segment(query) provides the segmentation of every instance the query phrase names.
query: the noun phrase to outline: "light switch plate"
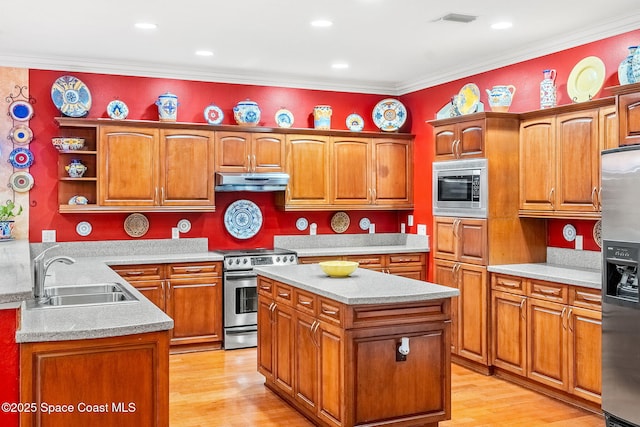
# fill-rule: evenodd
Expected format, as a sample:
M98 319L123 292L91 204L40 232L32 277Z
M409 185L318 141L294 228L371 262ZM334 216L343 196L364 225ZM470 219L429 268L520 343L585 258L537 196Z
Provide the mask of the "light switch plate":
M407 222L408 226L413 226L414 224L414 219L413 214L412 216L411 214L407 216Z
M583 250L583 236L581 235L576 235L574 243L575 243L575 249L578 250Z
M406 234L406 227L405 223L401 223L400 230L400 232L404 234L405 232Z
M427 225L425 224L418 224L417 227L417 234L420 235L427 235Z
M42 230L42 242L56 242L56 230Z
M317 224L315 223L311 223L309 227L310 235L316 235L317 233Z
M372 222L369 226L369 232L370 234L374 234L375 232L375 224L373 223Z

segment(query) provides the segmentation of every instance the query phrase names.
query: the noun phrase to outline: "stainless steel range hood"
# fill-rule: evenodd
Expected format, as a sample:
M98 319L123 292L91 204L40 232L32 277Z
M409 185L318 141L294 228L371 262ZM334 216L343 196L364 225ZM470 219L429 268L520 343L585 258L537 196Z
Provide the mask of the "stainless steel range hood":
M289 181L289 175L285 173L273 172L275 173L228 173L218 172L215 175L216 186L215 184L215 191L244 191L263 192L284 191Z

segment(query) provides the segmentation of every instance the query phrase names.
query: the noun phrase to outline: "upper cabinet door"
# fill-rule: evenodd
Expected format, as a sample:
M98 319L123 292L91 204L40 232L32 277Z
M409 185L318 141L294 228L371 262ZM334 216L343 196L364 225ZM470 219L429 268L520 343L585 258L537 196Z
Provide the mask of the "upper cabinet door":
M554 210L554 204L556 159L555 140L555 117L543 117L524 121L520 125L520 172L520 210Z
M456 142L455 125L447 125L439 126L434 129L434 140L436 160L442 160L455 158L455 154L454 148Z
M159 199L158 179L159 175L159 133L157 129L110 126L100 127L100 141L98 149L99 161L100 166L98 180L99 205L107 206L155 206Z
M330 203L330 142L328 136L303 135L287 135L286 139L287 161L286 169L290 176L290 180L286 193L286 205L302 205L324 207Z
M484 157L485 119L471 120L437 126L434 129L435 160L439 161L466 158Z
M375 204L401 208L413 208L413 141L384 139L373 141L373 154L374 170L373 177L374 181L373 196Z
M369 204L373 197L372 178L371 145L371 140L366 138L333 138L331 144L333 160L331 169L332 193L332 204Z
M250 171L255 172L282 172L284 169L285 155L285 139L283 134L263 134L253 133L252 140L250 158Z
M161 130L160 157L162 162L160 186L161 190L161 204L165 206L214 206L214 133L210 131L182 130Z
M618 96L619 133L619 145L621 146L625 145L640 144L640 93L634 93L624 94Z
M250 167L251 153L251 133L247 132L234 132L220 131L215 133L215 145L216 149L215 158L215 169L219 172L248 172Z

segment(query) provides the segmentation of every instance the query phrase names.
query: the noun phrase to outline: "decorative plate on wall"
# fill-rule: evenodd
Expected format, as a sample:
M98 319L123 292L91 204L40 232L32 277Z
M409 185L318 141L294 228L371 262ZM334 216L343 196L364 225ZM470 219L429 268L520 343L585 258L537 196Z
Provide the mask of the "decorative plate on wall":
M186 233L190 231L191 229L191 222L187 219L182 219L177 223L177 227L180 233Z
M374 123L378 128L384 131L396 131L405 123L407 116L407 111L404 105L399 100L388 98L379 102L373 109L372 116Z
M358 132L363 130L364 126L364 121L362 117L359 115L354 113L347 116L346 121L346 125L348 129L354 132Z
M91 107L92 99L88 87L81 81L75 77L66 75L57 79L52 86L51 91L52 100L54 104L65 116L74 117L83 117L87 115Z
M81 236L88 236L92 231L92 227L90 223L86 221L82 221L77 224L76 229L77 234Z
M24 171L19 171L12 174L9 179L9 185L14 191L22 193L23 192L27 192L33 187L34 183L34 179L32 175L28 172Z
M230 204L225 212L224 219L224 224L227 231L234 237L240 239L247 239L255 236L262 226L263 219L262 214L258 206L254 203L248 200L239 200Z
M563 236L566 241L570 242L575 240L576 236L576 230L574 226L570 224L566 224L563 229Z
M204 108L204 117L208 124L216 125L221 124L224 118L224 114L222 110L217 106L212 104Z
M9 162L14 168L21 169L27 168L31 166L34 160L34 156L30 150L26 148L18 147L11 151L9 158Z
M9 108L9 113L13 120L20 121L27 121L31 119L34 113L33 107L29 102L21 100L16 101L12 102Z
M146 216L142 214L138 213L133 213L126 218L124 222L124 227L125 231L129 236L134 237L140 237L146 234L149 228L149 222Z
M370 219L366 217L364 217L360 220L359 224L359 228L360 226L361 230L365 231L369 230L370 225L371 225Z
M106 110L108 115L111 119L117 120L124 119L128 116L129 110L127 105L122 101L118 100L114 100L108 103Z
M309 224L307 219L303 217L299 217L301 218L298 218L295 225L296 225L296 227L299 231L303 231L306 230Z
M275 113L275 120L278 127L285 128L291 128L294 122L294 116L289 110L282 108Z
M23 124L17 125L12 128L10 132L9 137L15 144L22 145L27 145L32 141L33 137L33 133L31 129L27 126Z
M602 225L602 221L598 220L594 225L592 233L593 233L593 237L597 245L601 248L602 248L602 233L601 229Z
M567 89L570 99L574 102L583 102L588 101L595 97L601 89L605 80L605 64L601 59L595 56L590 56L583 59L576 64L569 75L567 83Z
M350 224L350 219L349 215L345 212L337 212L332 216L331 223L331 227L334 232L339 233L344 233L348 228Z

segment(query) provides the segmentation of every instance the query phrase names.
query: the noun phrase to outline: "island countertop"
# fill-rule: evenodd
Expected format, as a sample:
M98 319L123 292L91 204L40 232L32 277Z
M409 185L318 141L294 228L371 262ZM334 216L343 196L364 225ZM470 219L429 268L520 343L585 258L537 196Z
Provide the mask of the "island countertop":
M334 300L349 305L379 304L413 302L454 297L460 295L457 289L366 269L358 268L350 277L338 278L328 277L318 264L298 264L300 265L254 267L254 271L265 277L285 283Z

